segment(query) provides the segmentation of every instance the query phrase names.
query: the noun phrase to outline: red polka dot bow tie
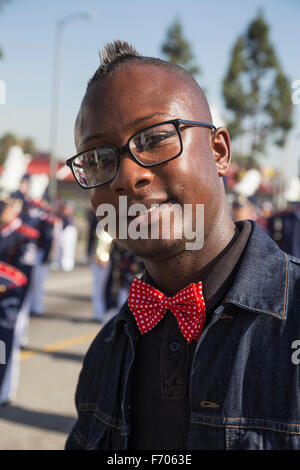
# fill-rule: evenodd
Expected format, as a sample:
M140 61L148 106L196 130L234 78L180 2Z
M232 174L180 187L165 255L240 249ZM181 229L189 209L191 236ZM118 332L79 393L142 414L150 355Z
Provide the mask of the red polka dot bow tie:
M141 334L145 333L152 329L163 317L166 311L169 310L175 315L180 329L189 344L192 340L198 341L202 330L205 318L205 304L202 292L202 282L192 284L181 290L171 297L165 296L163 293L139 279L135 278L131 285L129 293L128 305L134 316Z

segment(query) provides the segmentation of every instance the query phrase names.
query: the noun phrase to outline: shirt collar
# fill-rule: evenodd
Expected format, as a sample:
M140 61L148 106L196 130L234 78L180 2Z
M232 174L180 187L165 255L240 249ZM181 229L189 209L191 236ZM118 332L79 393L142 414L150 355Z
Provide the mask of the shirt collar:
M242 308L255 312L268 314L280 319L286 319L287 305L288 267L289 267L287 254L280 250L275 242L267 235L262 231L256 222L251 221L253 228L246 247L242 255L239 268L235 277L234 282L224 298L223 303L230 303Z
M257 223L251 220L252 230L240 261L238 270L235 277L232 285L225 296L222 303L229 303L252 312L268 314L282 320L286 318L287 306L288 260L287 254L280 250L275 242L261 230ZM126 301L116 318L115 327L133 319L132 315ZM132 322L134 329L136 327L135 322Z
M234 237L221 253L208 264L202 271L198 280L202 280L203 284L203 292L206 306L207 318L222 301L227 292L231 286L236 273L238 269L240 259L245 248L252 230L252 223L248 220L236 222L236 229Z

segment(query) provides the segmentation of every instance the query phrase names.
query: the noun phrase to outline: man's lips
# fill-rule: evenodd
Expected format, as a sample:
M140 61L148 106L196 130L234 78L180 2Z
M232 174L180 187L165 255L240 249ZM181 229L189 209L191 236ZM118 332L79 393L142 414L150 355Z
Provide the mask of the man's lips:
M117 211L117 217L120 219L126 218L130 220L129 221L134 219L140 215L145 214L151 213L155 208L161 207L165 204L169 205L174 204L174 201L167 199L162 200L156 199L148 199L150 200L135 201L131 201L125 208L127 212L123 212Z
M158 223L165 214L165 215L173 209L174 202L170 200L166 200L158 202L157 201L149 203L148 201L144 205L145 209L140 211L134 211L138 215L128 215L127 220L128 224L134 221L135 225L145 226L154 225ZM131 207L133 211L133 206L129 206L128 211L129 209L129 214L132 213L130 210Z

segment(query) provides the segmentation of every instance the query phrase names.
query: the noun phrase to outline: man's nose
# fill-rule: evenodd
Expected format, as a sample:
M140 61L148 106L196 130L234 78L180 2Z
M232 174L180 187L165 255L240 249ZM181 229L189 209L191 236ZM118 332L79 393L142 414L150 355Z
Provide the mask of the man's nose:
M119 166L118 171L114 179L111 183L111 189L119 195L137 191L139 189L148 186L151 182L153 178L153 173L150 168L146 168L141 166L133 160L129 153L123 153L120 158L120 162Z

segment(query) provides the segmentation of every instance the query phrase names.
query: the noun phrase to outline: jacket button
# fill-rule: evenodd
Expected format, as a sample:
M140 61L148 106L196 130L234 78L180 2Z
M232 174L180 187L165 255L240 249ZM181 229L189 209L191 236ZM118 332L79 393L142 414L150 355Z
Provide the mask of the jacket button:
M169 347L172 352L176 352L180 350L180 345L179 343L174 341L175 342L171 342Z

